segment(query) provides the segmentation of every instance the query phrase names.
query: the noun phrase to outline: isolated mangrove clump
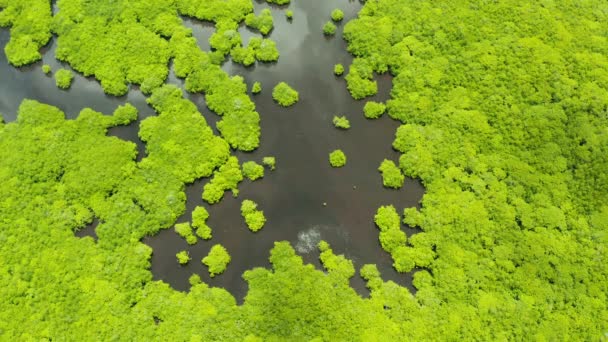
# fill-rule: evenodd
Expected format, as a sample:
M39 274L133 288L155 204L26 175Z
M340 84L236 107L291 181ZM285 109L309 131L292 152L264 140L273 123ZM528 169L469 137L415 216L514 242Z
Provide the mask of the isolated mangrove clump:
M197 237L195 236L191 226L189 222L185 222L183 223L177 223L174 228L176 233L186 240L186 242L190 245L194 245L197 241Z
M264 225L266 221L263 211L257 210L257 203L251 200L244 200L241 205L241 213L248 227L252 232L256 232L260 230Z
M52 71L51 66L47 64L43 64L42 67L42 71L47 75L49 75Z
M224 272L227 266L231 260L231 258L226 249L220 244L215 244L210 250L207 256L202 259L202 263L206 265L208 269L210 276L213 277Z
M335 34L337 28L335 24L333 22L329 21L325 23L323 27L323 32L326 36L330 36Z
M263 157L262 163L269 168L271 169L269 170L275 170L276 164L276 158L272 156L266 156L268 157Z
M329 161L331 166L334 167L341 167L345 165L346 163L346 155L341 150L337 149L338 150L335 150L329 154Z
M343 11L337 8L331 12L331 19L335 22L339 22L343 20L344 16L344 15Z
M341 64L336 64L334 67L334 74L337 76L341 76L344 72L345 70L343 65Z
M62 89L66 89L70 88L74 76L71 70L65 69L64 70L63 68L56 71L54 76L57 87L58 87Z
M338 117L339 116L334 116L332 121L335 127L338 128L343 129L345 130L350 128L350 123L346 116L342 116Z
M209 214L205 207L196 206L192 213L192 227L196 228L195 232L197 236L205 240L208 240L212 238L212 229L206 224L206 220L209 218Z
M177 260L180 265L184 265L188 263L191 259L191 258L188 251L184 250L179 252L176 255Z
M252 181L254 181L264 176L264 167L254 161L249 161L242 164L242 172L244 176Z
M257 94L261 92L262 91L262 87L260 82L257 81L253 83L251 91L252 94Z
M299 95L297 91L292 88L285 82L280 82L273 88L272 96L275 101L282 106L287 107L292 105L296 103L299 99Z
M252 28L259 30L263 35L267 35L273 28L273 18L270 9L263 9L258 17L253 13L248 14L245 18L246 25Z

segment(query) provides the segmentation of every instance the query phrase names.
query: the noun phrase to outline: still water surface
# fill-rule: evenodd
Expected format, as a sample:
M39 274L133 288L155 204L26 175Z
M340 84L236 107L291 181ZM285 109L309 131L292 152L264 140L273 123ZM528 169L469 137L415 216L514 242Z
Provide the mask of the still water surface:
M227 61L223 68L232 75L242 75L249 86L256 81L262 82L263 92L253 97L261 117L262 135L260 148L251 153L236 153L241 162L249 160L261 161L263 156L276 156L278 169L267 172L262 180L241 182L239 198L234 198L228 193L220 203L212 206L202 203L201 194L206 178L186 186L187 201L185 213L177 222L189 221L195 205L205 205L210 213L209 225L213 230L213 239L190 246L170 228L143 240L154 249L151 270L155 278L165 281L178 290L187 290L190 275L197 272L207 284L227 288L240 302L247 291L247 285L241 277L243 272L254 267L269 267L268 254L275 241L288 240L305 260L320 267L316 243L322 239L328 241L337 254L343 254L353 260L357 269L367 263L376 263L385 280L393 280L412 289L411 276L395 273L389 255L382 250L378 242L378 231L373 222L374 213L380 205L393 204L399 210L417 205L425 191L418 181L408 179L401 190L384 189L377 169L383 159L388 158L397 162L399 154L391 148L394 133L399 124L386 116L378 120L365 120L362 110L365 101L354 101L347 92L345 81L333 75L333 67L337 62L348 66L352 59L341 36L343 24L339 24L336 37L328 38L321 33L332 9L339 7L346 13L344 23L355 17L361 7L361 3L342 0L295 1L288 7L295 13L292 21L285 20L284 8L271 6L275 27L269 37L276 41L281 57L277 63L261 64L247 68ZM106 96L96 80L77 74L69 91L59 90L54 83L54 79L43 74L40 68L44 62L54 68L69 67L54 59L55 39L45 49L44 61L18 69L8 65L4 54L0 54L0 110L6 122L14 120L18 106L25 97L57 106L73 119L83 107L88 107L109 114L119 105L129 101L140 110L139 120L155 114L136 87L123 97ZM213 278L209 277L205 266L200 261L217 242L223 244L233 257L225 273ZM240 214L240 204L243 199L255 200L268 219L264 228L256 234L248 230ZM280 108L271 99L272 86L284 80L300 92L300 101L292 108ZM197 20L185 18L183 23L192 29L202 49L209 50L207 39L213 32L213 26ZM140 160L145 154L145 147L137 136L139 121L127 126L112 128L109 133L138 144ZM347 166L337 169L329 167L328 153L337 148L343 149L348 159ZM202 94L188 94L213 128L219 118L206 108ZM378 79L379 93L373 100L384 101L389 97L391 80L389 75L379 75ZM351 129L344 131L333 128L332 121L333 115L346 115L351 123ZM189 250L192 260L187 266L178 266L175 255L179 250ZM364 282L356 275L350 284L362 294L366 293ZM240 30L244 42L259 34L243 26ZM9 38L8 30L1 29L0 42L2 49ZM171 73L168 82L182 86L183 82ZM269 6L264 2L255 2L256 13ZM78 233L94 235L94 223L88 230ZM416 231L402 227L410 235Z

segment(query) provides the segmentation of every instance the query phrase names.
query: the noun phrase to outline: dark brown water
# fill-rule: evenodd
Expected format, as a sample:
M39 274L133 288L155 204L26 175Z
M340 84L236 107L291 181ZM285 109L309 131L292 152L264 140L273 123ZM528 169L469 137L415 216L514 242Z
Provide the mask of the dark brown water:
M190 246L171 229L160 232L157 236L143 240L154 249L151 270L155 278L164 280L179 290L187 290L189 276L195 272L211 285L225 287L241 301L248 287L241 277L243 271L259 266L268 267L269 252L275 241L289 240L303 258L319 267L316 243L322 239L328 241L337 254L344 254L354 262L357 269L367 263L376 263L385 280L392 280L411 288L411 275L398 274L393 270L391 257L381 249L378 240L378 231L373 222L375 211L380 205L393 204L399 210L418 205L424 190L419 182L409 179L401 190L384 189L378 167L384 157L397 161L399 155L390 147L398 124L385 116L378 120L365 120L362 110L365 101L354 101L347 92L344 80L333 75L333 67L337 62L348 66L352 58L346 51L346 44L341 38L343 23L334 38L323 37L322 28L333 8L340 7L345 13L344 23L354 17L361 7L360 3L334 0L293 2L289 8L294 11L294 20L286 21L283 8L271 7L276 27L269 37L276 41L281 57L277 63L263 64L247 68L227 62L223 68L231 74L243 76L249 86L255 81L261 81L263 92L253 97L262 120L262 137L260 147L252 153L237 153L241 162L249 160L261 161L263 156L276 156L278 169L267 172L263 180L241 182L239 198L233 198L228 192L220 204L209 206L201 200L202 187L207 180L200 180L186 187L188 209L178 222L189 221L193 207L204 204L211 214L208 224L213 228L213 239ZM0 57L0 110L7 122L13 120L18 106L23 98L31 98L57 106L73 119L84 106L109 114L120 104L130 102L140 110L140 120L154 113L138 90L119 98L104 95L97 81L77 75L70 91L59 90L54 84L54 79L44 75L40 69L42 62L20 69L9 67L3 53ZM233 257L225 273L211 279L201 260L215 243L223 244ZM269 220L261 231L253 233L248 230L240 214L240 204L243 199L254 199ZM295 106L285 109L276 105L271 98L272 86L284 80L300 92L300 100ZM202 48L208 49L207 39L213 31L209 24L186 18L183 23L192 29ZM141 158L146 150L137 136L138 122L128 126L113 128L109 133L138 143ZM347 166L337 169L331 168L328 162L328 153L337 148L343 149L348 159ZM204 95L188 94L213 127L218 117L205 108ZM388 99L391 85L390 75L379 75L379 93L374 99L380 101ZM332 126L333 115L346 115L351 122L351 129L342 132ZM177 263L175 253L184 249L190 252L192 260L186 267ZM47 48L44 61L56 70L61 64L53 58L53 40ZM360 293L365 294L364 282L357 276L350 282ZM240 30L245 43L256 34L243 26ZM0 30L0 42L3 48L8 39L8 29ZM264 2L255 3L256 12L269 6ZM182 86L182 81L171 75L169 81ZM404 227L408 235L415 232Z

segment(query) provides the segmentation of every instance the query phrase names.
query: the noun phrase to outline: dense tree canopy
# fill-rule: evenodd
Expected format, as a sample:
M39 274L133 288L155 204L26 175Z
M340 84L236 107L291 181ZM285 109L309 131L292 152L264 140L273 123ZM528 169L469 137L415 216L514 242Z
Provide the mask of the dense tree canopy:
M273 89L272 96L275 101L282 106L286 107L290 106L294 104L299 100L299 96L298 92L291 87L285 82L279 82Z
M325 273L305 264L288 242L277 242L270 252L271 269L257 268L243 273L249 290L242 306L224 289L211 288L196 275L190 278L191 290L180 293L162 281L153 281L149 269L152 250L140 240L172 226L188 237L211 238L206 208L195 208L191 222L175 223L185 210L184 184L209 176L203 195L209 203L217 203L227 189L236 194L244 173L229 149L254 150L259 142L259 118L242 77L230 77L218 66L243 44L236 28L254 10L251 0L177 0L57 1L58 13L51 18L50 1L0 0L0 26L10 26L11 38L5 49L9 61L17 67L37 60L52 31L57 35L57 57L79 72L96 77L109 94L124 94L130 83L140 85L157 114L141 121L139 136L146 145L146 155L138 162L135 144L106 134L109 128L134 122L139 114L131 104L117 108L110 116L84 108L74 120L66 120L60 109L25 99L14 122L0 124L0 340L297 340L602 340L608 330L607 286L608 147L608 13L606 1L541 1L505 0L500 2L368 0L357 18L346 25L344 35L354 59L345 78L352 96L358 100L377 93L375 74L389 72L394 76L391 97L385 104L366 104L365 117L376 118L385 113L401 123L392 146L400 153L398 174L419 178L428 189L419 208L380 207L373 219L379 229L379 244L392 256L396 271L413 272L414 293L383 278L375 265L365 265L359 272L370 290L369 298L360 297L348 284L355 273L354 264L322 241L318 245ZM205 92L208 107L222 117L218 138L197 109L176 86L164 85L170 59L188 91ZM213 22L212 51L201 52L190 30L182 26L179 14ZM222 272L231 259L225 248L216 244L204 260L212 276ZM97 218L96 239L73 235ZM266 59L260 38L249 43L256 60ZM406 237L401 224L421 229ZM267 156L262 164L274 169L275 159ZM398 171L394 162L385 170ZM289 0L267 0L281 5ZM242 61L252 60L245 50Z
M341 167L345 165L347 160L346 156L342 150L338 149L333 151L329 154L329 162L332 167Z

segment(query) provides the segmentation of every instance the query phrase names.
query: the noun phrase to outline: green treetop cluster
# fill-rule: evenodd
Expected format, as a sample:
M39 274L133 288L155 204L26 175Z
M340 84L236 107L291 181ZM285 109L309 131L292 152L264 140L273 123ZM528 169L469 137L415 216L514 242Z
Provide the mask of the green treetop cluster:
M384 114L386 110L386 106L382 103L377 102L373 101L368 101L364 106L363 111L364 109L364 116L369 119L376 119L380 117Z
M381 172L383 180L383 185L386 187L398 189L401 188L404 182L405 178L400 169L392 160L384 159L378 169Z
M323 27L323 32L326 36L330 36L335 34L337 28L335 24L333 22L329 21L325 23Z
M274 169L275 171L276 163L276 158L271 156L266 156L268 157L263 157L262 163L273 171Z
M334 116L332 121L335 127L338 128L343 129L345 130L350 128L350 123L348 119L344 116L338 117L339 116Z
M220 244L215 244L210 250L207 256L202 259L202 263L206 265L208 268L210 276L213 277L224 272L224 271L231 260L231 258L226 249Z
M250 200L244 200L241 205L241 214L245 220L248 227L252 232L256 232L260 230L264 225L266 221L263 211L257 210L257 203Z
M235 196L238 195L238 184L244 179L239 165L238 158L234 156L230 156L225 164L220 167L219 170L214 173L213 177L203 188L202 198L211 205L218 202L223 198L225 190L231 190Z
M49 75L52 71L51 66L47 64L43 64L42 67L42 71L47 75Z
M194 233L190 223L186 222L182 223L179 223L175 225L175 232L179 235L184 238L189 245L193 245L197 243L197 238Z
M51 37L51 21L52 23L51 2L44 0L5 0L0 2L0 27L11 27L11 37L4 50L8 60L13 66L22 66L40 60L42 57L39 51L43 46L47 44Z
M242 164L242 171L243 175L252 181L254 181L260 178L264 177L264 167L261 165L253 161L249 161Z
M251 90L252 94L257 94L261 92L262 91L262 87L260 82L257 81L253 83L252 88Z
M341 76L344 72L344 66L341 64L336 64L334 67L334 74L337 76Z
M196 235L203 239L208 240L212 238L212 230L206 223L206 221L209 217L209 213L205 208L201 206L197 206L192 212L192 227L196 228Z
M293 18L293 14L294 14L292 10L286 10L285 13L285 15L288 20L292 20Z
M290 0L266 0L266 2L271 3L273 3L279 5L285 5L290 3Z
M68 89L71 85L73 78L73 74L70 70L64 69L60 69L54 74L56 84L58 88L64 89Z
M178 252L176 255L177 260L180 265L184 265L188 263L191 259L190 255L189 255L188 251L183 250L183 251Z
M273 18L270 9L263 9L258 17L253 13L249 13L245 18L246 25L259 31L264 35L267 35L273 28Z
M339 22L343 20L344 16L344 15L343 11L337 8L331 12L331 19L335 22Z
M346 163L346 156L340 149L332 151L329 155L329 161L331 166L334 167L341 167L345 165Z
M292 105L296 103L299 99L299 95L297 91L292 88L285 82L279 82L274 88L272 94L273 99L282 106L287 107Z

